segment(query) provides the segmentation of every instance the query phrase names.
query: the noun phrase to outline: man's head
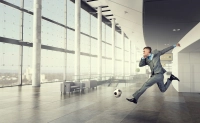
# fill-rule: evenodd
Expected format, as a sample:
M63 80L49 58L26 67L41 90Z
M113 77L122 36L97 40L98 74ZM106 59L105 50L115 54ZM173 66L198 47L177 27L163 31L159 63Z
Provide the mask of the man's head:
M143 48L143 54L144 56L148 56L151 52L151 47L147 47L149 46Z

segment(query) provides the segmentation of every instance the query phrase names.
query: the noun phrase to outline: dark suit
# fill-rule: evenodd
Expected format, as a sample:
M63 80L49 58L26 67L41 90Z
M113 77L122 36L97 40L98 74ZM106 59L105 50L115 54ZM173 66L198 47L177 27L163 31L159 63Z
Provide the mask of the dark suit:
M160 56L164 54L170 50L171 50L175 47L173 46L169 46L171 47L168 47L160 51L156 50L155 50L151 53L154 54L153 59L151 60L147 59L149 58L141 59L141 60L139 64L140 67L147 65L149 65L149 66L151 70L151 78L148 79L139 90L134 93L133 96L137 101L141 95L145 92L145 90L154 84L157 83L158 86L161 92L165 92L171 83L172 82L168 79L166 83L164 84L163 80L164 76L163 75L166 71L162 66L160 62Z

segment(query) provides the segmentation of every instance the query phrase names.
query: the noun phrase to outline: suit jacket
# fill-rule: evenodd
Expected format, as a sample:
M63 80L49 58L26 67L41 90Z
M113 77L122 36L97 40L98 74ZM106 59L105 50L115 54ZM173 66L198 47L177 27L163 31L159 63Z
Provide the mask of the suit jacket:
M147 59L149 58L141 59L141 60L139 64L139 67L146 66L144 65L149 65L149 66L151 70L151 74L156 74L161 73L159 74L164 74L166 71L162 66L160 62L160 56L173 49L174 47L175 46L172 46L168 47L160 51L157 50L157 49L153 51L152 50L152 54L154 54L153 59L151 60Z

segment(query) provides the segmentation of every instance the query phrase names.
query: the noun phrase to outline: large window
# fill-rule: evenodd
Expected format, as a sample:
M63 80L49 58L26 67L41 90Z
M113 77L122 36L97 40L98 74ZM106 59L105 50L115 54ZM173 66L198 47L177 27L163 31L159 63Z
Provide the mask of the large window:
M50 82L54 82L63 81L64 77L64 70L66 70L66 79L70 81L74 80L75 57L74 53L75 47L75 6L73 2L69 0L58 0L56 1L42 0L42 16L48 19L42 19L41 26L41 42L42 46L41 55L41 83ZM10 39L10 42L6 42L6 40L3 40L7 43L0 42L0 87L3 86L17 85L21 84L19 76L21 73L22 77L22 84L31 84L33 71L32 64L32 57L33 29L33 15L28 13L24 10L20 10L21 6L21 1L15 0L6 0L11 6L0 3L0 37L6 38ZM98 43L97 18L92 15L88 12L81 8L80 27L81 27L80 42L80 74L84 76L83 78L88 78L90 73L92 74L91 77L96 77L98 68ZM109 79L103 76L110 76L112 72L112 31L111 27L102 22L102 73L103 79ZM121 38L121 34L115 31L116 40L115 41L115 52L116 50L115 58L116 66L115 64L116 74L121 74L122 60L122 52L121 48L122 44ZM24 9L33 12L33 0L24 0ZM128 39L125 39L125 49L129 51L129 44ZM65 62L64 52L65 44L67 44L67 56ZM129 52L126 52L125 55L125 60L128 61L129 59ZM21 52L23 60L20 68L20 64ZM23 22L23 34L21 34L22 30L21 22ZM14 6L18 6L18 8L15 8L11 5L14 4ZM22 20L22 11L24 16L23 21ZM23 37L23 43L19 42ZM21 67L22 69L22 74L20 71ZM20 50L21 47L24 50Z

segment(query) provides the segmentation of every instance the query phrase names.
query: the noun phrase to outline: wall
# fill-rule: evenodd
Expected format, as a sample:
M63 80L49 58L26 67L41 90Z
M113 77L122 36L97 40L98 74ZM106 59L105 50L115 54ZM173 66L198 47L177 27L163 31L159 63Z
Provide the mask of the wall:
M199 81L197 76L200 75L198 71L200 68L199 69L200 61L200 54L196 53L186 52L187 53L180 53L186 48L191 47L191 50L193 46L194 48L199 47L194 45L192 46L191 45L199 41L200 37L199 33L200 31L200 23L198 23L195 27L188 32L179 42L181 46L182 47L177 47L172 51L173 55L172 68L172 73L178 77L180 78L180 83L175 81L173 82L172 83L172 84L177 91L180 92L200 92L200 84L199 86L200 81Z
M178 56L178 62L179 66L178 71L179 78L181 81L181 83L179 85L179 92L200 92L200 80L198 76L200 75L200 53L179 53Z

